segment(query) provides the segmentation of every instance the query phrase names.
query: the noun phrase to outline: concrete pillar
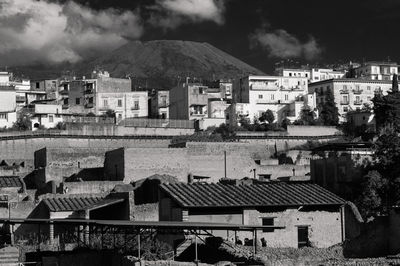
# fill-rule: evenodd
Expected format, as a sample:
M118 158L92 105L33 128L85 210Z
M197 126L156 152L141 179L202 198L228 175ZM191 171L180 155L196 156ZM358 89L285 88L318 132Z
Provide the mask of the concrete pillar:
M85 244L87 245L91 244L89 243L90 241L90 230L89 225L86 225L85 228L84 232L85 238ZM85 212L85 219L88 220L89 220L90 214L89 216L89 212L87 209Z

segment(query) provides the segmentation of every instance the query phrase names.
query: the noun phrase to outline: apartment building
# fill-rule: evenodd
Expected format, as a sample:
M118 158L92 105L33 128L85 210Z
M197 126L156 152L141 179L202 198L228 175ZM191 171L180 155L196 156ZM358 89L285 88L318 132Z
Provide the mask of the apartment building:
M308 95L308 78L306 77L261 76L247 76L236 82L234 87L236 103L233 111L240 115L245 115L252 121L262 115L268 109L273 112L277 122L281 122L283 119L288 118L295 121L299 116L304 105L309 105L312 109L314 106L313 95Z
M392 80L393 74L398 74L398 66L396 62L381 62L371 61L363 64L359 67L355 69L355 74L357 78L376 80Z
M16 110L16 95L15 88L12 86L0 85L0 128L4 128L12 127L14 123L15 123L17 119Z
M217 85L205 85L202 83L191 83L189 81L182 83L170 90L170 116L172 119L199 120L213 118L225 119L225 110L230 104L226 102L232 97L231 87L232 89L232 84L230 85L226 82L222 82Z
M330 79L335 79L344 78L346 74L346 72L342 71L338 71L333 69L325 68L319 68L301 69L279 68L277 69L276 70L276 74L280 76L289 77L298 77L307 78L309 83L314 82Z
M339 122L346 122L346 114L350 111L361 110L366 105L372 106L372 99L376 93L382 93L385 95L392 87L392 81L388 80L374 80L352 79L329 79L331 80L326 80L309 84L309 93L315 93L317 98L316 100L317 106L323 105L326 100L326 95L333 92L334 100L339 112Z
M60 83L61 88L59 92L61 96L63 107L68 113L77 114L87 114L92 113L96 115L100 115L104 114L109 110L114 111L117 119L123 119L131 117L148 117L148 95L147 91L131 91L131 79L111 78L107 72L94 72L91 79L82 78L78 80L64 81Z

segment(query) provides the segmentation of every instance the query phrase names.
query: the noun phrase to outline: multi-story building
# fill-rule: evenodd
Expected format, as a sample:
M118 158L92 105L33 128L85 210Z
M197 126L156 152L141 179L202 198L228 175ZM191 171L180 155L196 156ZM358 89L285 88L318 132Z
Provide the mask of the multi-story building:
M357 78L362 78L374 80L392 80L393 73L394 74L398 75L398 66L396 62L380 62L370 61L372 62L367 62L363 64L359 67L355 69L355 74Z
M150 112L150 116L153 118L157 118L168 119L169 117L169 91L167 90L155 90L157 91L150 92L150 107L151 111Z
M232 111L238 114L245 114L252 121L260 116L269 109L273 112L277 123L286 118L295 120L299 117L301 110L305 104L314 109L312 95L308 96L308 81L307 77L294 77L272 76L248 76L235 83L234 92L235 90L236 109Z
M337 79L345 77L346 73L346 72L342 71L338 71L333 69L323 68L298 69L282 68L277 68L276 71L277 75L287 77L298 77L307 78L309 82L315 82L330 79Z
M34 80L30 81L30 85L31 91L44 91L46 94L46 99L58 99L59 95L58 94L58 89L60 84L60 80L56 79L43 79L41 80Z
M0 85L0 128L4 128L4 127L8 128L13 126L13 123L15 123L17 119L16 114L16 95L15 88L12 86Z
M170 90L170 118L174 119L193 120L203 120L201 128L206 128L209 126L217 126L226 122L225 111L230 104L232 96L232 83L226 82L221 82L206 83L196 83L187 81Z
M131 117L148 117L148 96L147 91L131 91L131 79L111 78L107 72L94 72L91 79L87 79L83 78L80 80L65 81L60 84L61 88L59 91L62 100L63 108L68 110L66 111L70 113L87 114L92 113L96 115L100 115L104 114L109 110L114 111L117 119L123 119Z
M346 113L350 111L361 110L366 105L372 107L372 99L376 93L382 93L385 95L392 87L392 82L389 80L373 80L351 79L329 79L331 80L326 80L309 84L309 93L316 93L316 100L317 106L322 106L326 100L326 95L333 92L333 97L339 113L339 122L346 122Z

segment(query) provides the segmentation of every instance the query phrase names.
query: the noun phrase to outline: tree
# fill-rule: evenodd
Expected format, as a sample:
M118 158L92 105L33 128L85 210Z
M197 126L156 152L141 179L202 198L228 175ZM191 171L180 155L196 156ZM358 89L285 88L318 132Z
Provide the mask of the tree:
M320 115L320 120L324 126L337 126L339 123L339 114L338 109L334 100L333 92L330 90L328 90L325 99L324 103L319 105L319 109L321 110Z
M400 93L398 89L398 83L396 74L393 77L392 91L387 94L388 95L383 96L382 93L376 93L373 99L374 110L377 128L380 129L386 126L392 126L397 130L395 131L400 131Z
M294 122L297 125L315 125L316 123L315 114L308 105L304 105L300 113L300 118Z
M364 177L365 181L362 185L362 192L360 196L357 201L357 205L360 211L361 215L365 218L373 217L384 211L384 204L388 187L388 183L386 179L382 177L380 173L376 171L371 171Z
M259 119L260 122L264 122L265 121L269 123L267 124L271 124L275 121L275 117L273 112L269 109L267 109L266 112L262 113L261 117Z
M24 112L20 112L22 113L19 113L17 120L13 125L13 129L21 131L31 130L32 128L32 123L29 114Z

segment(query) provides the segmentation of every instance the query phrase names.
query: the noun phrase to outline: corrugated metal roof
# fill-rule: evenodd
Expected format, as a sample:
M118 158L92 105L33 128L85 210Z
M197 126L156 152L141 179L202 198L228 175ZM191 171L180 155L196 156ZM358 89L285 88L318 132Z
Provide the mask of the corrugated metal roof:
M341 205L346 201L325 189L315 184L307 183L296 183L272 182L270 183L251 185L240 185L238 186L232 185L196 183L190 184L181 183L169 184L162 184L160 188L174 199L177 203L183 207L241 207L296 206L319 205Z
M113 204L118 203L123 201L123 199L106 199L99 197L58 197L54 198L47 198L42 200L51 212L72 211L77 211L95 209L107 206Z
M17 176L0 176L0 188L13 187L22 187L23 185L21 179Z

